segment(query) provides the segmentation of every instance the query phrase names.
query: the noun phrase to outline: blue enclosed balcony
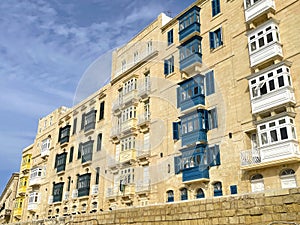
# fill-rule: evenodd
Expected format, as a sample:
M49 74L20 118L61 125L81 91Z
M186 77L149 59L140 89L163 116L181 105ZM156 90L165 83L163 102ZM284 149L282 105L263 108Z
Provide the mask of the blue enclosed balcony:
M186 168L182 170L182 180L183 182L187 182L192 181L204 179L202 180L208 180L209 178L209 173L208 166L196 166L194 167Z
M180 70L182 71L186 71L188 74L190 71L194 71L194 66L201 66L202 64L202 51L201 42L202 38L199 36L194 36L194 37L190 39L184 43L179 47L180 49Z
M179 83L179 87L177 89L177 106L183 111L198 105L205 105L204 84L204 77L201 75L197 75L195 76L190 78Z
M196 6L194 6L178 18L179 22L179 41L181 41L190 35L194 33L200 33L200 8Z

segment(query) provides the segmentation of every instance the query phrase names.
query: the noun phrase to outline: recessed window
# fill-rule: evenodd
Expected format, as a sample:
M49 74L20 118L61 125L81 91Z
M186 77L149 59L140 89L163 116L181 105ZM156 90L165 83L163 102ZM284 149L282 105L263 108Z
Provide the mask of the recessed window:
M180 191L180 194L181 200L188 200L188 190L186 188L182 188Z
M167 37L168 41L168 45L171 45L173 42L173 30L172 28L169 32L168 30Z
M167 190L167 202L174 202L174 194L173 190L169 190L168 192Z
M223 195L222 190L222 183L221 182L217 182L213 184L214 194L215 198L217 196L222 196Z
M174 72L174 56L172 56L169 58L164 60L164 74L167 75L168 75Z
M280 174L280 176L281 184L282 188L293 188L297 187L296 179L295 175L295 171L292 169L287 169L283 170Z
M218 28L217 30L210 32L209 31L210 44L210 48L213 49L217 48L218 47L223 45L222 36L222 28Z
M260 174L256 174L252 176L251 179L251 186L252 192L259 192L264 190L264 185L263 176Z

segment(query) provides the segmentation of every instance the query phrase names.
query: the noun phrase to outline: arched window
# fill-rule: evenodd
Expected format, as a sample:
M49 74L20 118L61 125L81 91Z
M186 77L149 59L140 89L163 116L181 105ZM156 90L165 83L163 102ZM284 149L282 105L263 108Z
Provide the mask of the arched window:
M297 187L297 185L295 175L295 171L291 169L286 169L284 170L280 173L280 177L281 183L282 188L293 188Z
M183 188L180 190L181 200L188 200L188 192L186 188Z
M196 197L197 199L201 198L205 198L205 195L202 189L200 187L198 190L197 188Z
M213 184L214 192L214 196L222 196L223 195L222 190L222 183L220 182L216 182Z
M173 190L169 190L168 192L167 190L167 202L174 202L174 194Z
M252 176L251 179L251 188L252 192L257 192L264 191L264 185L263 176L260 174L256 174Z

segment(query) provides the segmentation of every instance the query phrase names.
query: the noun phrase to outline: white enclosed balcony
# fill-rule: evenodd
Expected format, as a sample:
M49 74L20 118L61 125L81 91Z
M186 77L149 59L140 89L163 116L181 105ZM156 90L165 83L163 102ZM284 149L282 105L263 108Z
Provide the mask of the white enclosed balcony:
M265 111L278 106L288 104L295 104L295 97L291 79L290 71L289 67L284 63L280 63L270 67L256 74L252 74L249 78L249 86L251 98L251 102L252 112L254 114Z
M250 63L251 67L255 67L260 65L271 60L278 58L282 58L283 55L282 50L282 46L280 42L279 34L278 25L274 20L271 19L257 28L247 33L248 39L248 43L250 59Z
M48 139L43 140L41 144L41 157L43 158L49 156L50 152L50 138L46 138Z
M41 168L35 168L31 170L30 175L29 186L40 185L41 185L43 176L43 169Z
M40 196L38 192L33 192L29 193L28 207L26 208L30 211L35 211L38 207L40 200Z
M244 0L245 16L246 23L247 22L251 21L254 19L273 10L274 12L275 8L275 1L273 0Z
M140 83L138 87L138 96L142 98L142 99L148 97L151 92L151 88L150 77L146 77L143 82Z
M296 132L294 124L294 119L288 116L283 117L266 123L258 125L259 147L248 150L241 151L241 167L246 170L260 168L268 167L282 164L287 163L300 162L300 157L299 146L296 137Z

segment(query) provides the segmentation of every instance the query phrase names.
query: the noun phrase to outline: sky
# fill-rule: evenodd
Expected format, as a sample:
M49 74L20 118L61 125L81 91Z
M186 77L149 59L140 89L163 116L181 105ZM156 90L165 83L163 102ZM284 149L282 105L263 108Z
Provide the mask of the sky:
M110 0L0 0L0 9L0 110L0 194L4 188L12 173L19 171L22 150L33 143L37 130L38 120L62 105L69 107L73 106L75 92L84 73L97 58L112 49L124 44L142 29L149 24L162 12L166 12L173 17L195 1L193 0Z

